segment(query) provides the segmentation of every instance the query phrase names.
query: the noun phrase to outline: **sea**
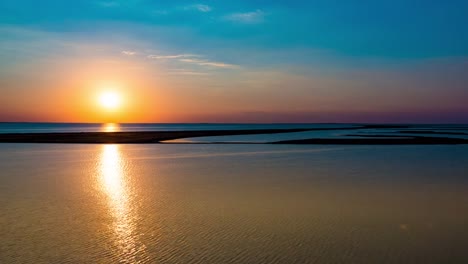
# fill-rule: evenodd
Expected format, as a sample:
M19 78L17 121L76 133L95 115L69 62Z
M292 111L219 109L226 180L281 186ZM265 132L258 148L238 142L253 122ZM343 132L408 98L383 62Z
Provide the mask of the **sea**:
M187 139L167 144L0 144L0 263L293 263L468 263L468 145L389 146L291 145L251 144L286 138L321 137L343 137L352 134L395 134L412 135L429 131L442 132L433 136L465 136L468 125L413 125L409 128L353 130L358 124L74 124L40 123L0 123L0 133L119 131L162 131L279 128L334 128L338 129L303 132L292 135L285 134ZM209 144L214 142L225 142L231 144Z

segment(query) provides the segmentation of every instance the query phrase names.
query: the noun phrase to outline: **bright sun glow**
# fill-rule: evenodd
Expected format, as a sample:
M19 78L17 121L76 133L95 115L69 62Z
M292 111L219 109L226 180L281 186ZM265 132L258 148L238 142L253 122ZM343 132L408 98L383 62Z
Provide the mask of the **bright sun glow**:
M99 97L99 102L101 105L103 107L107 109L111 110L115 109L119 107L121 103L121 98L119 94L114 92L103 92Z

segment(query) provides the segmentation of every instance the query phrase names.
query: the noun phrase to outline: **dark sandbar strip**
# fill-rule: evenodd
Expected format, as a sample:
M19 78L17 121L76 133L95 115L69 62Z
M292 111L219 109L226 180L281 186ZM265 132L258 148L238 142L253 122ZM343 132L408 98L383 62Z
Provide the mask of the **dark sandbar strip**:
M0 143L81 143L88 144L111 143L119 144L156 143L160 143L161 141L187 138L213 136L245 135L262 134L290 133L295 132L302 132L311 130L313 129L259 129L257 130L219 130L197 131L169 131L131 132L93 132L59 133L26 133L4 134L0 134Z
M248 135L261 134L267 134L286 133L312 131L327 130L333 130L373 128L405 128L405 126L381 125L361 125L363 126L334 128L284 129L267 129L245 130L219 130L185 131L174 131L120 132L82 132L60 133L20 133L0 134L0 143L57 143L92 144L113 143L117 144L160 143L162 141L186 138L214 136Z
M444 135L468 135L468 133L463 132L459 132L441 131L434 131L428 130L430 131L418 130L400 130L402 131L398 131L398 133L402 133L419 134L427 134Z
M429 137L416 137L400 138L397 137L393 138L336 138L314 139L292 140L274 142L271 144L297 144L303 145L307 144L316 145L441 145L464 144L468 144L468 140L457 138Z
M380 125L364 125L359 127L333 128L283 129L230 130L173 131L122 132L85 132L63 133L24 133L0 134L0 143L60 143L83 144L104 144L102 143L123 144L163 143L162 141L186 138L217 136L248 135L263 134L273 134L325 130L340 130L376 128L384 129L393 128L402 128L402 126ZM309 144L322 145L326 144L331 145L424 145L447 144L468 144L468 140L459 138L431 137L409 136L410 137L391 135L386 136L378 135L366 135L366 138L331 138L292 140L273 142L268 144ZM230 144L244 144L243 142L235 143ZM218 142L218 144L226 144L223 142Z

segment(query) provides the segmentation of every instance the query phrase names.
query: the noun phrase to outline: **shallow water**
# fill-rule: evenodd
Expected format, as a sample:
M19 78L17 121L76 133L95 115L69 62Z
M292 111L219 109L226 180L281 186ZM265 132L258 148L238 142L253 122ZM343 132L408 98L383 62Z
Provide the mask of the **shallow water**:
M397 136L400 137L412 137L416 136L423 137L434 137L455 138L468 139L468 126L464 125L411 125L407 128L402 128L398 129L392 128L372 128L352 129L352 124L344 124L342 129L336 129L339 127L332 127L332 130L321 130L287 133L250 135L218 136L187 138L167 140L163 143L266 143L291 140L314 139L332 138L336 139L351 138L362 138L370 135L385 138ZM435 134L423 132L438 132ZM324 128L322 127L309 127L312 128ZM415 134L415 131L420 132Z
M346 146L210 145L78 145L0 144L0 263L383 263L468 263L466 248L468 244L468 146Z
M209 124L183 123L144 123L140 124L136 123L128 123L124 124L108 123L103 124L95 123L6 123L0 122L0 133L45 133L68 132L114 132L147 131L176 131L199 130L231 130L254 129L283 129L306 128L344 128L357 126L352 124L220 124L213 123Z

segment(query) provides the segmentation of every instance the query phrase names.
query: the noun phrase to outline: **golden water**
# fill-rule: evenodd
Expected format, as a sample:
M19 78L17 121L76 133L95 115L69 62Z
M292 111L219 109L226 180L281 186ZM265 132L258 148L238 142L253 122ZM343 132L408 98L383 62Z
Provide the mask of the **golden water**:
M467 176L468 148L461 146L368 147L233 145L66 145L3 144L0 149L0 263L467 263L468 255L465 250L468 243L468 181Z

